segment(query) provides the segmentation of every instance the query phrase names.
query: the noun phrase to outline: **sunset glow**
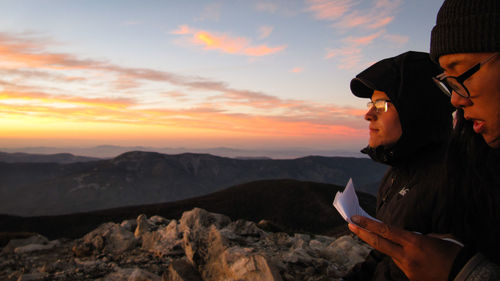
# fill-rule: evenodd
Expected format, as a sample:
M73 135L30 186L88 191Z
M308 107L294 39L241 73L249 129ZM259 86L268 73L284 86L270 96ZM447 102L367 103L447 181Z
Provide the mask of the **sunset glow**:
M0 21L0 129L2 133L0 147L17 147L20 143L38 146L43 139L55 146L69 142L75 145L98 144L172 146L305 147L357 150L367 142L367 125L363 118L366 101L352 96L349 90L349 80L376 60L411 49L426 51L429 38L403 31L399 25L414 7L402 0L375 0L369 4L351 0L260 1L244 3L225 1L210 6L204 1L193 3L151 3L145 7L132 2L54 1L41 8L39 1L2 1L0 9L12 11ZM439 3L428 2L425 6L437 9ZM67 14L74 16L74 22L68 18ZM89 22L83 26L77 22Z

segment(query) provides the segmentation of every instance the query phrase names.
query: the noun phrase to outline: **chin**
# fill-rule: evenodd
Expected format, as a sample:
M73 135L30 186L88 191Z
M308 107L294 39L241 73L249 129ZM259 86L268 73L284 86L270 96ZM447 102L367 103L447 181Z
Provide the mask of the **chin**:
M496 149L500 149L500 136L497 137L490 140L488 140L483 136L485 140L485 141L491 148Z

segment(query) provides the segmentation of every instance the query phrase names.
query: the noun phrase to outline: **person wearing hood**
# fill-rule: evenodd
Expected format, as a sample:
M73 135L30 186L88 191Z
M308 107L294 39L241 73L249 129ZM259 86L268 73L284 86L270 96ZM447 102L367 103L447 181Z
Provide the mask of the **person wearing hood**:
M374 160L390 166L380 185L377 196L376 217L385 223L424 234L436 231L436 224L439 217L436 194L444 174L443 162L447 143L452 130L452 114L453 108L446 97L440 94L440 90L431 79L442 71L431 60L428 53L410 51L399 55L379 61L359 74L350 83L352 93L357 97L370 99L364 119L369 122L369 145L361 151L367 154ZM365 262L357 265L347 276L343 280L408 280L404 274L394 263L391 258L373 250Z

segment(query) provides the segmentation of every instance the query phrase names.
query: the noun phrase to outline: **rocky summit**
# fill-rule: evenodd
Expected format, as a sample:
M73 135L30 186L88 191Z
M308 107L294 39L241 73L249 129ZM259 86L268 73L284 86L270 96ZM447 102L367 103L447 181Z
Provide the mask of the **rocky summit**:
M339 280L347 271L366 257L371 248L347 235L336 238L327 236L278 232L271 232L267 223L258 223L242 220L233 221L225 215L207 212L203 209L196 208L183 213L182 217L178 220L154 216L148 218L144 215L138 216L136 220L125 220L121 224L109 222L101 225L77 240L61 239L50 241L41 235L37 235L24 239L14 239L4 246L0 255L0 280L101 280L158 281L163 280L176 281L267 280L271 281L288 280L312 281L319 280Z

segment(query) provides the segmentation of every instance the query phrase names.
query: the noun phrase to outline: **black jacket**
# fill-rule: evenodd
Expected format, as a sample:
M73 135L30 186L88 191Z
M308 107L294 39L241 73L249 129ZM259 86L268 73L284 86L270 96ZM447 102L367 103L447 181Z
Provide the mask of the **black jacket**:
M430 60L428 54L417 52L408 52L398 56L380 61L358 75L351 83L351 89L357 97L371 97L374 89L386 92L397 110L401 123L402 135L396 143L389 147L366 148L361 151L368 154L374 160L391 166L383 179L378 192L377 201L376 217L388 224L424 234L432 232L447 232L436 223L441 215L442 208L437 207L440 201L436 192L444 180L444 159L447 141L452 129L452 108L448 99L433 83L431 78L440 72L439 68ZM401 270L395 265L391 258L373 250L365 262L356 266L344 279L349 280L408 280Z

